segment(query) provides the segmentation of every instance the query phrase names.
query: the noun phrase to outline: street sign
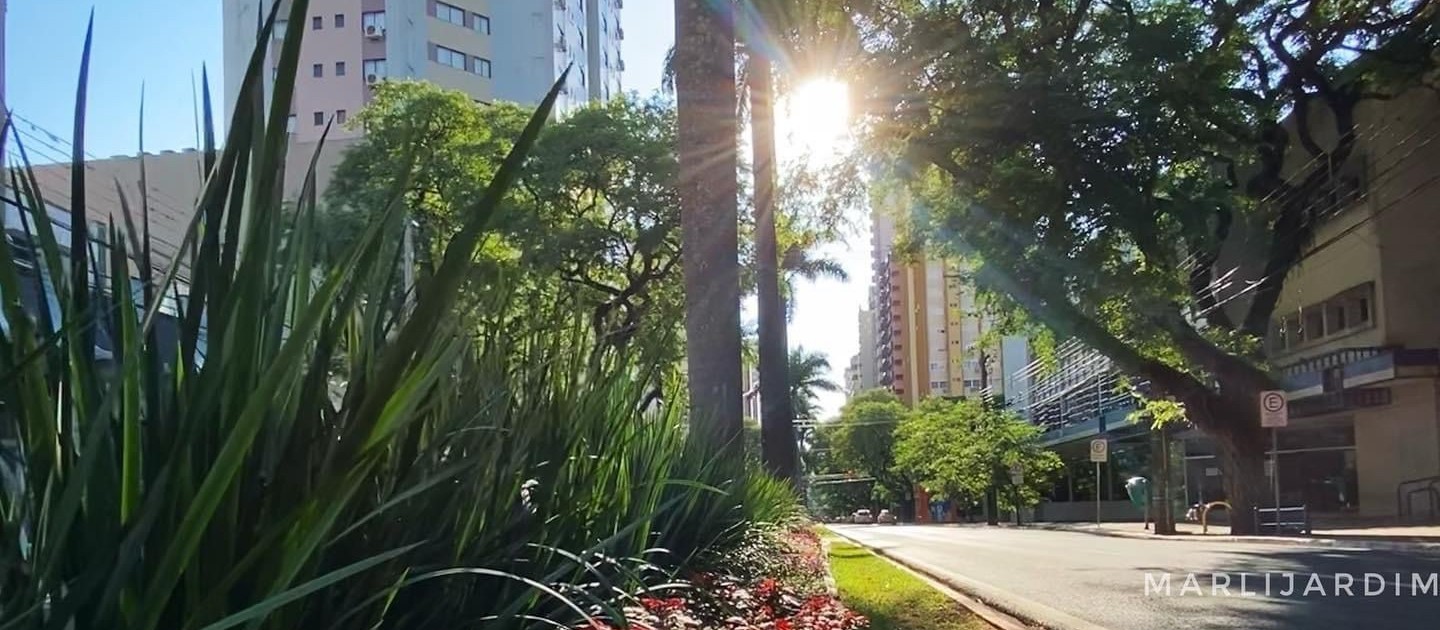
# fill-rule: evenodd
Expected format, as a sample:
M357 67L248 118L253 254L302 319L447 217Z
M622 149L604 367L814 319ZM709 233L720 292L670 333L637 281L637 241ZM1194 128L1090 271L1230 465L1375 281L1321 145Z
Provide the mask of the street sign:
M1261 428L1280 428L1288 426L1288 405L1285 392L1280 390L1267 390L1260 393L1259 400L1261 419Z
M1023 466L1019 464L1011 465L1009 472L1012 483L1016 485L1019 485L1023 483Z
M1105 439L1095 439L1090 442L1090 461L1100 463L1108 461L1108 441Z

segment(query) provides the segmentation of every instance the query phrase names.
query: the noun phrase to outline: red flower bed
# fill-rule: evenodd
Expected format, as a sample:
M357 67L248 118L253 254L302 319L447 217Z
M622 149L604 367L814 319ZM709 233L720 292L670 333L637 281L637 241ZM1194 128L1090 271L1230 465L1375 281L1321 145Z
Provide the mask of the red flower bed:
M696 574L689 580L694 587L680 596L639 598L637 605L624 608L625 625L640 630L860 630L868 627L868 620L849 610L837 599L823 590L826 563L818 535L807 529L794 529L768 544L768 575L749 579L714 573ZM586 628L593 630L609 630L623 626L594 622Z

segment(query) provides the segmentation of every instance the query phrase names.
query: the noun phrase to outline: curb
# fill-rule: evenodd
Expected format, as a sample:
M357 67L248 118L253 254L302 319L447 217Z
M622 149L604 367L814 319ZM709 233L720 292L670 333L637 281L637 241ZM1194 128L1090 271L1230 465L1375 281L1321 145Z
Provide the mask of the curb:
M1440 542L1392 541L1365 539L1281 537L1245 535L1178 534L1171 536L1160 536L1148 533L1109 530L1049 524L1024 524L1018 529L1070 532L1109 537L1172 542L1231 542L1304 547L1359 549L1382 551L1401 551L1440 554Z
M1104 627L1086 621L1054 608L978 581L951 574L925 563L897 556L884 549L872 546L839 530L827 527L829 532L869 551L910 572L1000 630L1031 630L1037 628L1057 630L1109 630Z

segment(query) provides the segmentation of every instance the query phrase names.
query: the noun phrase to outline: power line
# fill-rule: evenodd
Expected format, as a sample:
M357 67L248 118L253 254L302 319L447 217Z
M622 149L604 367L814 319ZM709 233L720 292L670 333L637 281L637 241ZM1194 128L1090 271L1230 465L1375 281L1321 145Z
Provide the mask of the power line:
M38 170L44 172L51 172L50 166L71 166L66 150L49 143L33 133L17 129L17 133L34 140L51 151L47 152L32 145L27 145L28 151L54 161L53 164L43 166ZM187 213L162 203L163 199L152 199L152 206L157 209L162 209L169 212L158 212L174 220L181 220ZM84 168L93 172L99 172L92 164L86 163ZM118 205L118 201L112 196L106 196L107 200ZM148 192L159 193L160 189L150 186ZM105 194L98 191L106 190L102 187L97 187L97 194L105 197Z
M63 145L65 149L57 149L66 157L60 161L68 163L72 161L70 156L73 151L73 144L59 135L19 114L12 114L11 117L24 123L35 131L44 134L54 142ZM161 189L152 187L147 191L160 196L169 202L184 207L193 207L193 202L178 201L171 197ZM88 151L83 151L84 155L92 160L99 161L108 158L101 158ZM86 167L90 170L95 170L94 166L87 163ZM198 168L197 175L201 175Z
M119 199L115 198L115 193L107 191L103 186L98 186L93 190L87 190L87 192L100 199L111 204L117 211L123 207ZM37 177L44 176L63 184L70 182L64 175L52 169L43 168L34 170ZM73 199L59 187L43 192L44 197L62 199L67 207L73 206ZM158 211L154 213L180 225L188 225L188 220L176 216L172 209L162 205L156 206L152 205L152 210L164 208L173 212L168 212ZM178 245L152 233L151 237L152 241L165 245L178 251ZM54 159L54 155L36 150L31 146L31 151L40 156ZM97 209L92 207L85 210ZM20 132L28 136L28 133Z
M1197 315L1203 317L1268 283L1278 275L1282 277L1294 269L1297 265L1338 242L1343 238L1419 192L1440 178L1440 171L1403 195L1380 207L1334 236L1309 248L1294 261L1287 269L1270 274L1250 282L1249 286L1229 296ZM1407 160L1416 151L1433 141L1440 133L1433 133L1423 142L1415 147L1392 166L1381 174L1393 179L1395 171L1401 171L1415 165ZM1369 197L1374 189L1387 181L1379 177L1366 185L1367 192L1358 198L1339 201L1334 205L1341 203L1352 204Z
M1413 148L1388 168L1373 176L1370 182L1366 184L1366 189L1372 189L1382 183L1382 178L1399 169L1408 168L1413 165L1405 160L1435 138L1437 134L1433 134ZM1343 208L1360 200L1360 198L1338 197L1314 214L1315 221L1339 212ZM1225 274L1213 280L1206 286L1191 293L1197 297L1199 292L1213 292L1228 283L1230 277L1239 267L1235 267ZM1377 162L1401 149L1423 130L1423 127L1417 127L1414 131L1386 151L1371 158ZM1302 170L1288 180L1283 186L1288 187L1290 183L1302 176L1309 177L1311 172ZM1303 224L1290 230L1285 236L1290 237L1309 227ZM1388 129L1396 123L1393 119L1384 128L1371 134L1373 136ZM1292 194L1299 194L1306 191L1291 189ZM1213 312L1214 306L1205 313ZM1356 142L1360 141L1362 137L1357 137ZM1312 159L1311 164L1315 163L1316 159Z

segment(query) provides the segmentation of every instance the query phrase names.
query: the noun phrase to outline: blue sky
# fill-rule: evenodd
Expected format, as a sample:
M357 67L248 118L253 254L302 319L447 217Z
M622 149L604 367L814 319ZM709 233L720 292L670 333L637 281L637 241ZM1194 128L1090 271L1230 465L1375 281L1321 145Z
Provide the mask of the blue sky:
M134 152L138 145L138 122L142 83L145 91L147 149L174 149L196 146L195 112L202 66L215 73L211 81L213 97L219 98L223 83L219 76L221 55L220 0L106 0L94 3L77 0L9 0L6 24L6 92L8 105L19 116L70 140L76 86L88 15L93 5L95 14L86 132L88 153L100 156Z
M138 124L142 84L145 92L147 151L196 147L197 96L202 67L210 69L212 98L221 112L222 87L221 0L9 0L6 27L6 96L22 131L29 133L28 120L69 142L71 134L76 83L88 14L94 6L95 24L86 131L87 153L101 157L134 152L138 146ZM828 353L833 367L833 379L840 383L845 364L857 348L855 311L864 303L868 272L867 234L857 234L848 244L836 243L826 251L843 262L854 278L848 283L825 281L798 287L796 316L790 330L790 343ZM622 47L628 70L623 79L626 89L648 94L658 89L665 56L673 41L673 0L628 0L621 16L628 36ZM27 142L35 162L68 160L68 156L35 141ZM834 412L844 400L842 395L826 395L821 402L827 412Z

